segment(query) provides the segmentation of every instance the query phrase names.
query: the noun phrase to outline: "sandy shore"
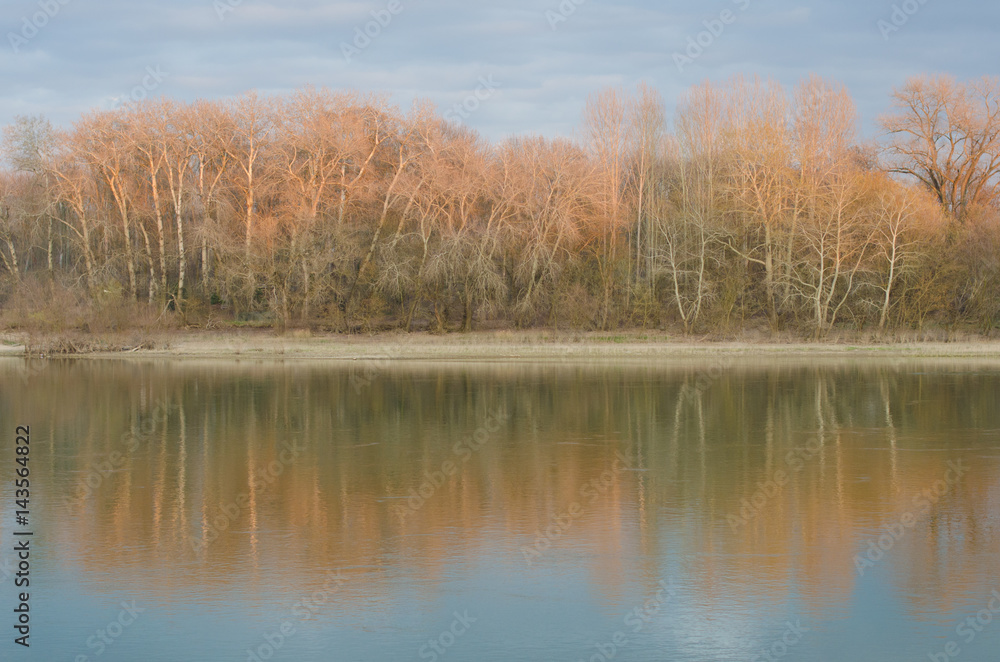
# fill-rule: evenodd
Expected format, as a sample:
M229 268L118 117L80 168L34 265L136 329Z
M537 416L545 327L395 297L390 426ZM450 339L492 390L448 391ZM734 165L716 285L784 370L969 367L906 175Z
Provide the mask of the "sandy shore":
M159 348L110 353L98 352L76 355L91 358L223 358L227 357L329 360L373 359L388 360L488 360L631 359L644 360L719 355L805 357L819 356L926 357L957 357L1000 358L1000 341L918 342L855 344L845 341L829 341L816 343L764 341L760 342L719 342L671 337L660 334L624 333L591 333L487 332L441 335L393 333L361 336L313 335L297 332L281 335L268 331L246 331L210 332L194 331L165 335L156 341ZM0 335L0 356L19 356L24 354L24 340L13 334Z

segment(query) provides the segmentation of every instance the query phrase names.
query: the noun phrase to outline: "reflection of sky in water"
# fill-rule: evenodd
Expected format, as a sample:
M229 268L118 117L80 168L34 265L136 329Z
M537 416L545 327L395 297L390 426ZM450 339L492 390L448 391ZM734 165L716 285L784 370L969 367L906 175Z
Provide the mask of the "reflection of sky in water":
M626 368L464 366L442 371L417 365L386 372L360 395L351 387L350 370L284 364L157 366L121 363L62 363L34 377L29 388L0 392L0 418L32 422L35 538L32 560L32 659L169 660L244 660L268 640L282 643L272 659L417 660L428 641L447 631L459 613L477 620L451 644L442 660L589 660L622 633L614 660L749 660L781 640L789 622L808 630L786 659L885 661L922 659L954 638L958 619L985 607L999 582L997 376L991 370L962 371L960 362L925 362L917 372L867 361L859 366L735 365L694 400L682 400L680 387L697 379L699 367L691 362ZM948 460L963 459L973 468L874 565L859 577L854 558L913 506L913 496L943 477ZM443 464L501 402L514 415L417 510L401 522L392 509ZM726 517L785 464L784 455L819 434L824 447L747 523L734 531ZM87 498L63 500L163 398L176 407ZM248 475L271 462L289 437L308 441L307 452L267 486L251 490ZM97 658L86 642L133 600L145 611ZM252 502L201 552L192 551L218 513L249 491ZM0 531L7 551L14 506L9 463L0 463ZM637 633L624 618L656 595L661 579L676 591ZM966 659L987 659L1000 643L1000 619L962 647ZM575 502L581 509L529 566L524 551ZM580 489L613 466L616 451L636 458L592 501ZM337 570L346 580L328 595L315 597ZM13 600L13 583L0 582L3 605ZM285 623L295 631L283 640L273 637Z

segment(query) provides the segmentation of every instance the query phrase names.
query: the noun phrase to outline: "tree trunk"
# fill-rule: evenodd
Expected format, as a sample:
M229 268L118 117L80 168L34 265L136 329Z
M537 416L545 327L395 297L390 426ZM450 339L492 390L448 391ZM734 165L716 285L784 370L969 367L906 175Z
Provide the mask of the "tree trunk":
M159 249L160 277L161 297L165 299L167 295L167 278L164 228L157 178L153 175L151 181L155 215L157 226Z
M48 220L47 237L47 267L50 279L50 280L54 280L53 249L53 242L52 233L53 221L50 215Z
M179 205L176 210L176 219L179 255L178 260L178 269L179 271L178 282L177 306L180 311L183 307L186 270L186 261L185 242L182 216Z
M148 279L148 302L152 304L155 294L155 276L154 261L150 239L143 224L138 223L143 237L149 272Z

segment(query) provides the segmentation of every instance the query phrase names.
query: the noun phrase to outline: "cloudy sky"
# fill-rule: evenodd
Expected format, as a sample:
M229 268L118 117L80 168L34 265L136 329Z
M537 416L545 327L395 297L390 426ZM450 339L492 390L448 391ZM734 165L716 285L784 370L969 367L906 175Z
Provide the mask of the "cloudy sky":
M792 85L811 71L846 82L858 104L865 132L873 135L875 118L887 109L889 92L912 74L943 71L964 79L998 73L1000 7L980 0L849 0L837 2L795 2L780 0L711 0L707 1L497 0L486 3L452 0L349 0L0 0L0 22L5 37L0 49L0 124L10 123L16 115L43 113L57 124L68 125L88 108L111 108L117 99L150 94L186 99L227 97L251 89L278 94L306 84L390 93L397 104L407 109L415 98L428 98L443 112L465 102L462 121L494 140L516 133L573 136L587 95L604 87L647 81L661 91L669 109L683 90L707 78L719 81L739 72L756 73ZM469 100L478 90L483 102Z

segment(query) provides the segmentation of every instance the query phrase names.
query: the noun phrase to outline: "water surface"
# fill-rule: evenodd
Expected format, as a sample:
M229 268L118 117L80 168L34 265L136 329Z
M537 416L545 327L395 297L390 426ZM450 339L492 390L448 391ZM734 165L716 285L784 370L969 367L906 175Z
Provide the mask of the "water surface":
M0 647L2 659L135 661L358 660L670 660L679 662L768 659L870 662L927 659L953 641L967 660L993 659L1000 648L1000 599L989 602L1000 587L1000 363L979 360L741 359L723 358L652 363L432 364L382 361L314 364L289 361L0 361L0 509L1 563L14 561L14 426L30 424L32 444L32 647L25 657L8 623ZM8 615L14 604L13 577L1 572L0 605ZM135 601L128 625L109 627ZM962 619L978 612L980 621L957 631Z

